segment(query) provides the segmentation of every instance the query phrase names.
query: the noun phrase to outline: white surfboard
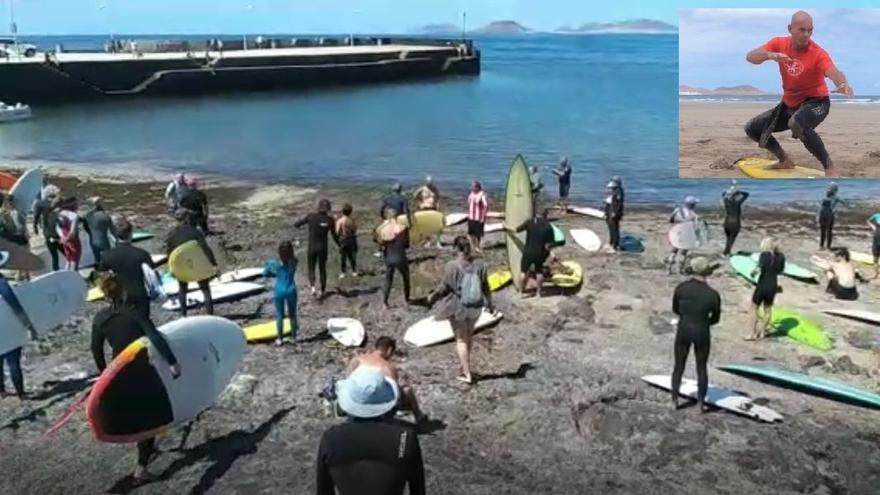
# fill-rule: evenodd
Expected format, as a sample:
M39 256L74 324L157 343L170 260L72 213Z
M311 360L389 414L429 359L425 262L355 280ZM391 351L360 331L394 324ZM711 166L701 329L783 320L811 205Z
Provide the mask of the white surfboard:
M498 211L488 211L487 214L487 218L499 219L503 219L505 215L504 216L504 212Z
M605 215L604 211L595 208L587 207L569 206L568 211L571 212L582 215L589 216L600 219L604 219Z
M333 338L346 347L357 347L363 344L366 336L364 327L360 321L352 318L330 318L327 322L327 327L328 331Z
M484 233L490 233L499 232L503 231L503 223L486 223L484 229Z
M233 282L226 284L220 284L211 286L211 293L214 304L221 303L237 299L263 291L263 285L246 282ZM190 284L190 289L187 294L187 308L191 308L204 303L204 296L199 288L193 284ZM172 297L162 305L162 308L168 311L178 311L180 308L177 297Z
M857 262L873 266L874 264L874 259L870 254L856 251L850 251L850 256L851 260Z
M705 237L703 229L698 228L698 224L690 221L686 221L672 226L668 232L667 239L674 248L690 250L701 247L705 242Z
M43 175L41 171L37 169L31 169L22 174L10 190L8 194L13 195L13 206L17 211L26 215L32 211L32 207L35 201L40 197L43 185Z
M219 283L225 283L252 280L263 276L263 268L241 268L226 272L220 275L218 279Z
M706 403L754 419L770 423L782 421L783 417L777 412L767 407L756 404L749 398L728 389L710 384L705 399ZM641 378L645 382L663 389L671 391L672 387L670 375L646 375ZM682 379L679 391L682 396L696 400L698 387L697 381L689 379Z
M880 325L880 313L862 310L834 309L823 309L822 312L830 315L839 316L856 320L875 325Z
M589 252L595 252L599 251L603 243L596 233L589 229L573 229L568 232L577 244Z
M150 255L152 260L155 265L160 265L164 264L167 260L168 256L165 254L152 254Z
M441 343L454 339L454 333L451 325L448 320L436 320L432 315L410 326L404 336L404 341L413 346L420 347ZM503 314L497 311L493 314L484 308L476 323L475 330L480 330L493 324L499 321L503 318Z
M0 268L1 268L6 264L9 259L9 253L6 251L0 251Z
M84 305L88 285L76 271L59 271L43 275L17 285L12 289L33 324L38 336L43 336L60 325L68 321L77 310ZM0 298L0 355L25 344L28 338L28 331L7 303Z
M445 216L445 225L448 227L457 225L462 223L467 220L467 214L463 213L450 213Z

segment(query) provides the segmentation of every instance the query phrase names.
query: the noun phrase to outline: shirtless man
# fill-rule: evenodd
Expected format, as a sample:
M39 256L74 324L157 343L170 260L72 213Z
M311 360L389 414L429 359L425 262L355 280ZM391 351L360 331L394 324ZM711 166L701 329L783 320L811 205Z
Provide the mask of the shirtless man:
M840 176L815 129L827 117L831 102L825 78L829 78L837 85L834 92L844 94L849 98L853 98L853 90L849 85L844 74L837 69L828 53L811 39L813 28L812 16L803 11L799 11L792 16L788 29L790 36L773 38L762 46L749 52L746 57L748 62L758 65L770 60L778 63L784 89L783 100L778 106L759 115L748 122L745 127L745 133L761 147L770 151L780 162L767 168L782 169L793 169L795 165L771 133L791 129L793 137L802 141L809 152L821 162L827 178Z
M386 336L381 336L374 342L372 351L356 354L350 361L346 370L347 377L359 367L364 366L379 369L385 376L397 382L401 393L399 407L413 412L417 423L421 423L428 418L420 409L413 388L404 384L400 378L399 370L391 360L396 350L396 342L393 338Z
M837 299L848 300L854 300L858 298L858 294L856 286L856 281L867 281L853 266L850 259L850 254L847 248L840 248L835 250L834 258L830 263L826 272L828 283L826 292L833 294Z

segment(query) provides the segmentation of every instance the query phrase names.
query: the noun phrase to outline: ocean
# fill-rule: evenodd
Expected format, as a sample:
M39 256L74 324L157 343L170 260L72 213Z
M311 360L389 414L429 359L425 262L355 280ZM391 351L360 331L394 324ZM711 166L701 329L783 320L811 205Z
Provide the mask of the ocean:
M32 121L0 126L0 166L9 159L24 163L87 166L101 170L180 171L265 182L317 185L328 183L388 185L396 179L413 186L430 173L445 193L465 192L471 180L481 180L492 193L501 197L507 170L514 156L521 153L530 164L553 168L564 154L574 166L572 194L578 204L597 205L610 175L622 175L630 204L672 205L691 193L714 205L729 181L677 178L678 136L678 41L676 35L531 35L514 37L480 37L475 40L484 57L481 77L365 87L180 99L144 99L135 101L35 108ZM826 180L773 182L742 179L739 183L753 193L749 203L776 203L818 198L826 185ZM34 37L25 40L48 48L62 42L66 48L101 49L103 37ZM875 198L880 187L873 181L846 181L840 192L845 198ZM546 168L541 172L549 191L555 191L555 177Z

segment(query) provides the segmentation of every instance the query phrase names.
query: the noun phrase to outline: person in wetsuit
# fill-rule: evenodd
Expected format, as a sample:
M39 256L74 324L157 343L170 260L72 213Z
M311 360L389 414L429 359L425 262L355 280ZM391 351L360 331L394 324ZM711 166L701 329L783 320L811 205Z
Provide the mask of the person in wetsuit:
M386 209L390 208L394 209L397 213L406 215L408 219L411 217L408 203L402 192L402 186L399 182L395 182L392 186L391 193L389 196L385 197L379 211L380 218L384 220L386 217L385 213Z
M751 341L765 338L772 323L772 309L776 295L780 290L778 284L778 276L785 270L785 255L779 251L779 246L775 239L767 237L763 239L760 246L761 252L757 265L750 274L753 278L757 276L757 282L752 297L751 315L752 319L752 335L744 339ZM764 318L759 331L760 312L763 308Z
M872 255L875 268L875 278L880 277L880 212L878 212L869 217L867 224L873 229Z
M571 182L572 168L567 157L563 157L560 162L558 168L552 170L552 173L557 176L559 185L559 201L558 208L565 214L568 210L568 201Z
M790 169L796 167L772 133L790 129L794 138L802 141L808 151L820 161L827 177L838 177L838 173L820 137L815 130L826 118L830 110L831 102L825 78L830 78L836 85L836 92L853 98L853 90L849 85L844 74L837 69L828 53L811 39L813 31L813 20L807 12L799 11L792 16L788 29L790 36L773 38L762 46L749 52L746 57L747 61L757 65L769 61L777 62L782 79L784 93L782 103L752 119L745 125L745 132L753 140L776 156L778 163L769 167L776 169Z
M346 379L336 383L336 392L339 408L350 418L345 422L331 427L322 435L316 463L317 473L316 494L321 495L403 495L407 486L409 495L424 495L426 491L424 466L416 429L410 425L393 419L393 414L399 401L400 391L394 380L386 376L378 369L361 366Z
M606 187L606 197L604 201L604 210L606 223L609 233L608 251L613 252L620 251L620 223L622 219L624 210L624 200L623 191L618 182L611 180Z
M115 273L124 290L126 304L136 309L143 318L150 318L150 300L146 290L142 265L143 264L155 269L151 256L145 251L132 245L131 241L133 230L133 224L122 218L114 229L117 236L117 245L105 252L97 266L97 271L102 272L111 271Z
M709 384L707 366L711 344L710 327L719 323L721 314L721 299L719 293L707 284L706 277L712 271L706 258L697 256L690 261L688 268L691 278L679 284L674 291L672 310L679 317L674 347L674 365L671 391L674 408L678 408L679 390L688 355L693 345L696 363L698 388L698 404L702 412L707 412L704 403Z
M102 254L111 248L110 236L119 239L110 216L104 209L103 202L100 197L94 197L91 201L95 208L84 216L83 226L85 231L89 236L90 246L93 252L96 265L100 265Z
M213 252L206 242L204 234L196 226L196 219L190 210L180 208L175 215L179 222L178 226L170 233L166 240L166 253L169 258L172 252L178 247L190 241L196 241L204 251L207 258L214 267L215 277L219 270L217 261ZM213 301L210 284L211 277L196 282L203 294L206 313L213 316ZM187 303L187 296L189 289L189 282L178 281L179 288L178 299L182 317L186 317L188 312Z
M179 202L179 207L189 210L194 216L196 224L202 231L205 235L209 234L208 222L209 210L207 194L199 188L199 183L197 178L193 176L187 176L185 180L186 187L182 190Z
M702 221L694 210L699 201L695 196L686 196L682 205L675 208L669 219L669 223L673 224L677 224L685 222L693 222L696 224ZM678 264L678 272L682 273L687 262L688 250L684 249L678 249L673 246L666 260L667 270L667 274L673 274L673 268L676 264L678 255L681 254L681 258Z
M386 309L390 307L388 301L395 271L399 272L403 280L405 301L408 305L411 301L410 296L410 275L407 254L407 250L410 246L409 241L409 231L406 226L397 221L397 211L393 208L385 208L386 220L375 231L376 239L384 258L386 269L385 281L383 295L383 303Z
M58 214L57 205L60 195L60 191L55 185L50 185L43 188L42 197L35 203L33 213L33 228L35 233L38 234L42 231L46 247L50 255L52 268L53 271L58 271L60 267L59 263L60 243L60 239L56 229L58 221Z
M91 350L98 372L103 372L107 367L104 351L105 342L109 344L113 359L133 342L145 335L158 352L165 364L169 366L172 376L176 379L180 374L180 369L176 359L167 342L151 321L125 303L126 297L124 285L114 274L102 274L99 285L107 301L110 305L98 312L93 321L91 337ZM155 437L137 443L137 464L133 475L135 482L145 482L155 478L146 468L155 451ZM136 359L150 359L155 363L158 357L154 356L147 357L145 354ZM154 414L154 411L133 411L132 414Z
M838 187L836 183L830 183L825 196L820 202L819 208L816 219L820 230L820 250L831 249L836 212L837 206L844 203L837 197Z
M545 209L538 215L518 226L511 228L505 225L506 229L513 234L526 230L526 241L522 253L520 268L520 274L523 296L525 296L529 278L534 277L536 281L536 295L539 299L542 294L542 288L544 276L544 264L552 254L551 249L555 242L553 230L548 219L550 209Z
M5 388L4 365L9 367L11 380L17 396L21 402L27 398L21 364L22 346L8 351L4 354L0 355L0 398L4 398L7 394ZM26 329L33 340L38 338L37 334L32 322L5 277L0 272L0 304L7 304Z
M726 256L730 256L735 241L741 228L741 216L742 204L749 198L749 193L738 189L734 180L730 187L722 193L722 204L725 210L724 229L726 239L725 248L723 254Z
M335 221L335 230L340 242L340 261L341 265L339 279L345 278L347 270L347 264L350 265L353 277L358 277L357 257L358 249L357 226L352 217L353 208L351 204L344 204L342 208L342 215Z
M327 276L326 267L328 256L328 234L332 236L333 240L337 247L341 247L339 238L335 229L335 221L330 215L331 205L328 199L321 199L318 203L316 211L309 214L295 223L294 227L300 228L308 223L308 248L307 257L308 279L310 286L310 292L313 297L317 296L320 301L325 298ZM316 291L315 282L315 272L316 264L320 275L320 294Z
M297 313L297 305L298 295L295 276L298 263L291 241L282 241L278 248L278 259L269 260L264 267L263 277L276 279L273 294L273 299L275 310L276 332L277 332L276 345L280 346L284 344L283 334L285 313L286 306L291 333L290 342L295 343L299 328L299 323Z

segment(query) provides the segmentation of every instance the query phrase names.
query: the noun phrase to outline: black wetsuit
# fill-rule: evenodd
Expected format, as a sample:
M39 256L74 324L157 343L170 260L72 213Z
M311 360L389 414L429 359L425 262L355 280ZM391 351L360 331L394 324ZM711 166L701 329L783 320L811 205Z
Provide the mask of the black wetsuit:
M205 233L208 233L208 200L206 195L203 191L196 189L197 190L188 189L181 198L179 203L179 207L184 208L194 213L197 226Z
M785 258L784 254L776 252L762 252L759 257L758 266L760 272L756 286L752 298L752 302L756 305L773 306L778 290L778 275L784 271L785 265Z
M809 97L796 108L789 108L782 102L772 109L766 111L749 121L745 127L745 132L750 138L769 151L780 161L786 160L786 155L781 146L772 133L787 130L791 127L793 136L801 140L809 152L821 162L824 168L828 167L830 160L828 153L820 137L814 129L825 120L830 110L830 97ZM766 140L766 144L761 144L762 139Z
M410 495L422 495L426 493L424 468L421 450L416 431L407 425L385 420L372 420L353 419L332 427L324 433L320 444L317 462L317 495L358 495L362 494L377 495L402 495L408 485Z
M821 201L818 216L818 221L820 229L820 248L826 247L830 250L832 242L835 219L835 208L842 202L833 194L829 194Z
M113 248L105 252L98 266L98 271L113 271L125 290L126 294L126 303L138 310L142 317L150 318L150 301L146 291L142 266L145 262L149 266L155 268L150 255L145 251L126 242L120 242Z
M870 222L875 226L874 231L872 247L872 254L875 266L880 258L880 213L876 213L870 217Z
M562 173L558 176L559 186L559 195L560 199L564 199L568 198L570 189L572 169L570 166L564 168Z
M554 232L548 220L543 218L537 218L527 221L517 228L517 233L526 229L526 241L522 253L520 268L522 273L543 273L543 266L548 254L547 245L554 242Z
M311 286L315 287L315 270L316 264L320 275L320 291L322 295L325 291L327 278L326 267L328 256L328 234L331 235L336 245L340 247L340 242L334 228L335 220L326 213L314 212L293 224L297 229L308 223L308 250L307 257L308 279Z
M188 224L180 224L170 234L166 240L166 254L170 257L171 252L178 247L186 242L195 241L199 244L204 251L209 261L215 266L217 266L217 262L214 254L208 245L202 232L197 228ZM210 278L197 282L198 286L204 295L206 312L211 316L213 313L213 301L210 288ZM182 316L186 318L188 309L186 300L190 283L186 282L178 281L179 287L178 300Z
M111 217L102 209L95 209L85 215L83 223L84 230L89 236L90 246L93 252L96 265L100 264L103 253L110 249L110 235L116 236L116 232Z
M606 222L609 232L609 245L616 250L620 250L620 223L623 216L624 206L622 188L611 193L611 201L605 203L605 216Z
M698 397L704 400L708 387L708 377L707 364L710 352L711 342L710 327L720 322L721 308L721 299L719 294L704 281L695 279L690 279L678 285L674 292L672 309L679 317L674 347L674 368L672 378L672 396L677 399L681 381L690 348L693 344L696 361L698 384Z
M410 247L408 230L404 230L390 242L383 244L383 249L384 259L386 266L386 273L383 297L383 303L387 306L395 270L399 272L403 280L405 301L410 302L410 276L407 256L406 251Z
M726 243L723 255L730 255L734 243L741 228L741 213L742 205L749 196L749 192L737 191L732 194L725 194L723 199L725 210L724 230L726 238Z
M53 272L59 270L59 262L60 240L56 228L58 220L57 209L53 209L47 199L41 199L36 202L34 206L34 212L33 227L35 232L42 230L46 246L51 258Z
M397 215L407 215L409 218L409 208L407 200L399 193L395 192L383 199L383 203L379 210L380 218L385 219L385 212L387 208L392 208L396 211Z
M125 306L106 308L98 312L93 321L91 339L91 350L98 370L103 372L106 367L104 352L104 345L105 341L109 344L114 358L133 342L142 337L146 336L168 365L176 365L177 361L166 340L157 330L149 319L141 317L137 311ZM137 443L139 465L146 466L150 457L155 450L155 439L151 438ZM136 415L155 415L160 409L165 416L171 414L170 405L167 400L156 397L155 410L133 409L129 412ZM137 387L132 387L129 393L142 395L147 392ZM132 367L132 370L150 368L148 367ZM138 359L149 359L146 355L142 354ZM125 400L125 397L117 397L116 400ZM141 395L138 400L144 400Z

